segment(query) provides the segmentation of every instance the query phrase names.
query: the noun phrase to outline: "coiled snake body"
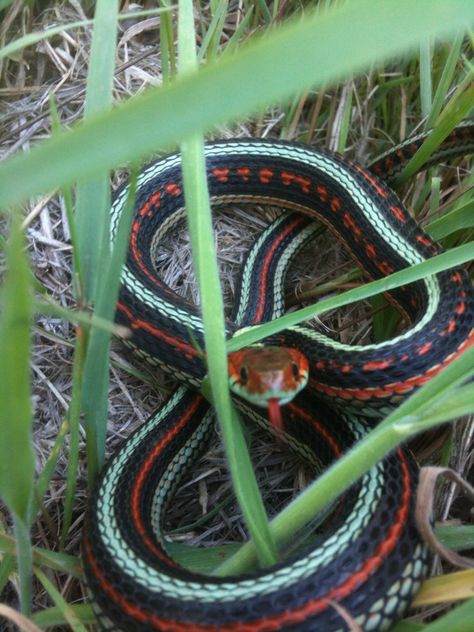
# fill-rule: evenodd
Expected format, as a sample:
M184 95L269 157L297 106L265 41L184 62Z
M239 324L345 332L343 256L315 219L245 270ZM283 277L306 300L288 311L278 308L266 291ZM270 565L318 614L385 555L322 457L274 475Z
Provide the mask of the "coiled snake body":
M214 422L207 403L196 390L207 371L201 351L204 335L198 309L169 289L155 271L154 254L160 242L185 214L179 155L174 154L149 165L140 176L128 256L123 272L116 320L134 332L129 342L139 357L176 377L184 383L158 411L130 437L108 465L89 504L84 539L84 557L87 578L101 627L110 630L159 630L169 632L243 632L341 630L349 628L339 606L364 630L385 630L406 610L426 571L427 554L414 525L413 512L418 469L403 448L385 458L356 483L339 506L332 530L277 566L240 577L224 578L201 576L177 565L167 552L162 527L164 511L181 478L205 446ZM241 327L270 320L283 313L282 284L288 265L315 234L314 217L330 227L370 278L378 278L439 253L441 248L419 228L391 190L374 173L389 178L423 140L418 138L382 158L368 170L336 155L280 141L240 140L213 142L205 145L210 195L214 205L231 202L274 205L286 210L257 238L244 266L235 318L227 323L229 337ZM387 342L351 347L300 324L278 335L278 344L302 351L308 360L311 393L304 392L284 408L285 428L294 449L325 466L365 433L371 423L442 369L474 342L474 293L469 279L462 269L452 269L391 292L391 298L410 319L411 327ZM440 149L439 156L473 148L473 126L466 126L451 135ZM112 207L112 240L126 198L127 186L118 191ZM229 376L237 389L249 381L249 368L236 365ZM238 405L252 419L262 424L262 414L242 401Z

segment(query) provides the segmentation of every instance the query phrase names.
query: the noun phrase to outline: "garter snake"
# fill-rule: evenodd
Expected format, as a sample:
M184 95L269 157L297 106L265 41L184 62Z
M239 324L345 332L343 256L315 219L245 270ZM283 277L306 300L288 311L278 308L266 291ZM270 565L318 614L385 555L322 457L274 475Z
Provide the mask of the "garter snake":
M273 567L244 576L227 578L201 576L179 566L168 554L162 529L163 515L182 476L205 447L214 423L206 402L197 390L207 371L203 357L203 330L198 308L173 292L160 278L154 265L154 253L171 229L185 216L179 154L170 155L146 167L140 174L128 255L122 274L116 321L130 328L132 336L128 343L140 358L172 375L184 383L157 412L126 441L105 469L87 510L83 549L86 574L100 627L107 630L159 630L169 632L265 632L275 630L326 631L349 629L339 606L364 630L385 630L405 611L424 576L428 555L415 527L413 516L417 469L408 451L397 449L355 483L339 507L332 530L318 537L316 543ZM273 319L283 312L282 284L288 265L315 234L315 218L323 222L335 233L368 276L376 279L439 253L441 249L417 224L381 178L390 179L422 143L420 136L388 153L373 165L371 171L332 153L286 142L242 139L207 143L205 151L211 203L270 204L285 210L256 240L243 267L235 316L227 322L227 336L232 336L239 328ZM474 343L474 295L470 279L462 269L451 269L391 292L390 297L409 318L411 326L387 342L355 346L345 345L301 324L284 331L271 343L302 351L308 360L310 392L305 391L283 409L288 442L323 466L336 458L380 417ZM468 125L453 133L440 148L439 157L473 149L474 126ZM112 240L126 199L127 184L116 193L111 212ZM229 376L236 387L249 380L249 369L238 366ZM259 412L244 402L238 404L256 423L263 423Z

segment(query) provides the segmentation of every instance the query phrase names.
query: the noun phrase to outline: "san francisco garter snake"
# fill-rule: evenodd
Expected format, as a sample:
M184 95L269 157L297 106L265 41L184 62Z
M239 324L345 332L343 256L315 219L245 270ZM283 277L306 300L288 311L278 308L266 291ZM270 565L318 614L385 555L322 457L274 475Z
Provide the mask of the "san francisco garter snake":
M338 512L334 528L317 539L317 543L272 568L243 577L221 578L197 575L180 566L168 555L162 529L164 511L184 474L204 448L213 423L207 404L196 389L207 372L202 356L203 336L199 310L168 288L155 271L154 254L160 242L185 215L179 155L172 154L145 168L140 176L128 256L122 275L117 321L134 332L129 342L140 358L170 373L184 383L156 413L126 441L107 467L88 506L83 548L86 574L101 628L111 630L159 630L169 632L267 632L275 630L324 631L349 629L334 603L339 604L363 630L385 630L404 613L425 574L427 555L414 524L413 511L418 472L407 450L396 450L355 483ZM286 210L259 236L244 265L234 320L228 322L229 337L241 326L271 320L282 313L282 283L289 264L315 233L313 217L327 224L370 278L378 278L439 253L441 247L420 229L391 190L374 173L389 179L417 148L423 139L417 138L385 155L368 170L331 153L285 142L242 139L207 143L206 154L210 193L213 205L231 202L272 204ZM279 335L278 343L303 351L309 361L309 381L313 395L304 392L285 408L285 425L297 449L317 452L317 459L326 465L366 432L368 424L433 376L474 342L474 291L464 270L452 269L391 292L391 298L410 319L411 327L387 342L350 347L300 324ZM435 158L473 149L474 126L466 125L446 139ZM113 239L128 190L124 185L115 196L111 219ZM240 404L257 423L261 416L248 405ZM236 382L249 379L245 372L230 377Z

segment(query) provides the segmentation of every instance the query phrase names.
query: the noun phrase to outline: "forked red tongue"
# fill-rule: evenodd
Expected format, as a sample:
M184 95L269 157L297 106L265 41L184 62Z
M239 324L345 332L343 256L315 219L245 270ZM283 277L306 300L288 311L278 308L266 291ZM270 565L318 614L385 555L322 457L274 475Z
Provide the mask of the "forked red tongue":
M278 431L283 431L283 421L281 411L280 403L278 398L272 398L268 400L268 411L269 419L274 428Z

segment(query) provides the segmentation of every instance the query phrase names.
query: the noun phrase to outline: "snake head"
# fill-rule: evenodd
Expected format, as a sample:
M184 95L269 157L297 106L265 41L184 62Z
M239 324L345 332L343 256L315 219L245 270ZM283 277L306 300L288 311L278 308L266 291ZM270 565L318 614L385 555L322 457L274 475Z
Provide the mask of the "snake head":
M259 346L255 345L229 354L228 359L229 385L232 391L251 403L268 409L271 422L275 427L282 429L282 424L280 406L289 402L306 386L308 379L309 367L307 359L301 352L287 347L265 346Z

